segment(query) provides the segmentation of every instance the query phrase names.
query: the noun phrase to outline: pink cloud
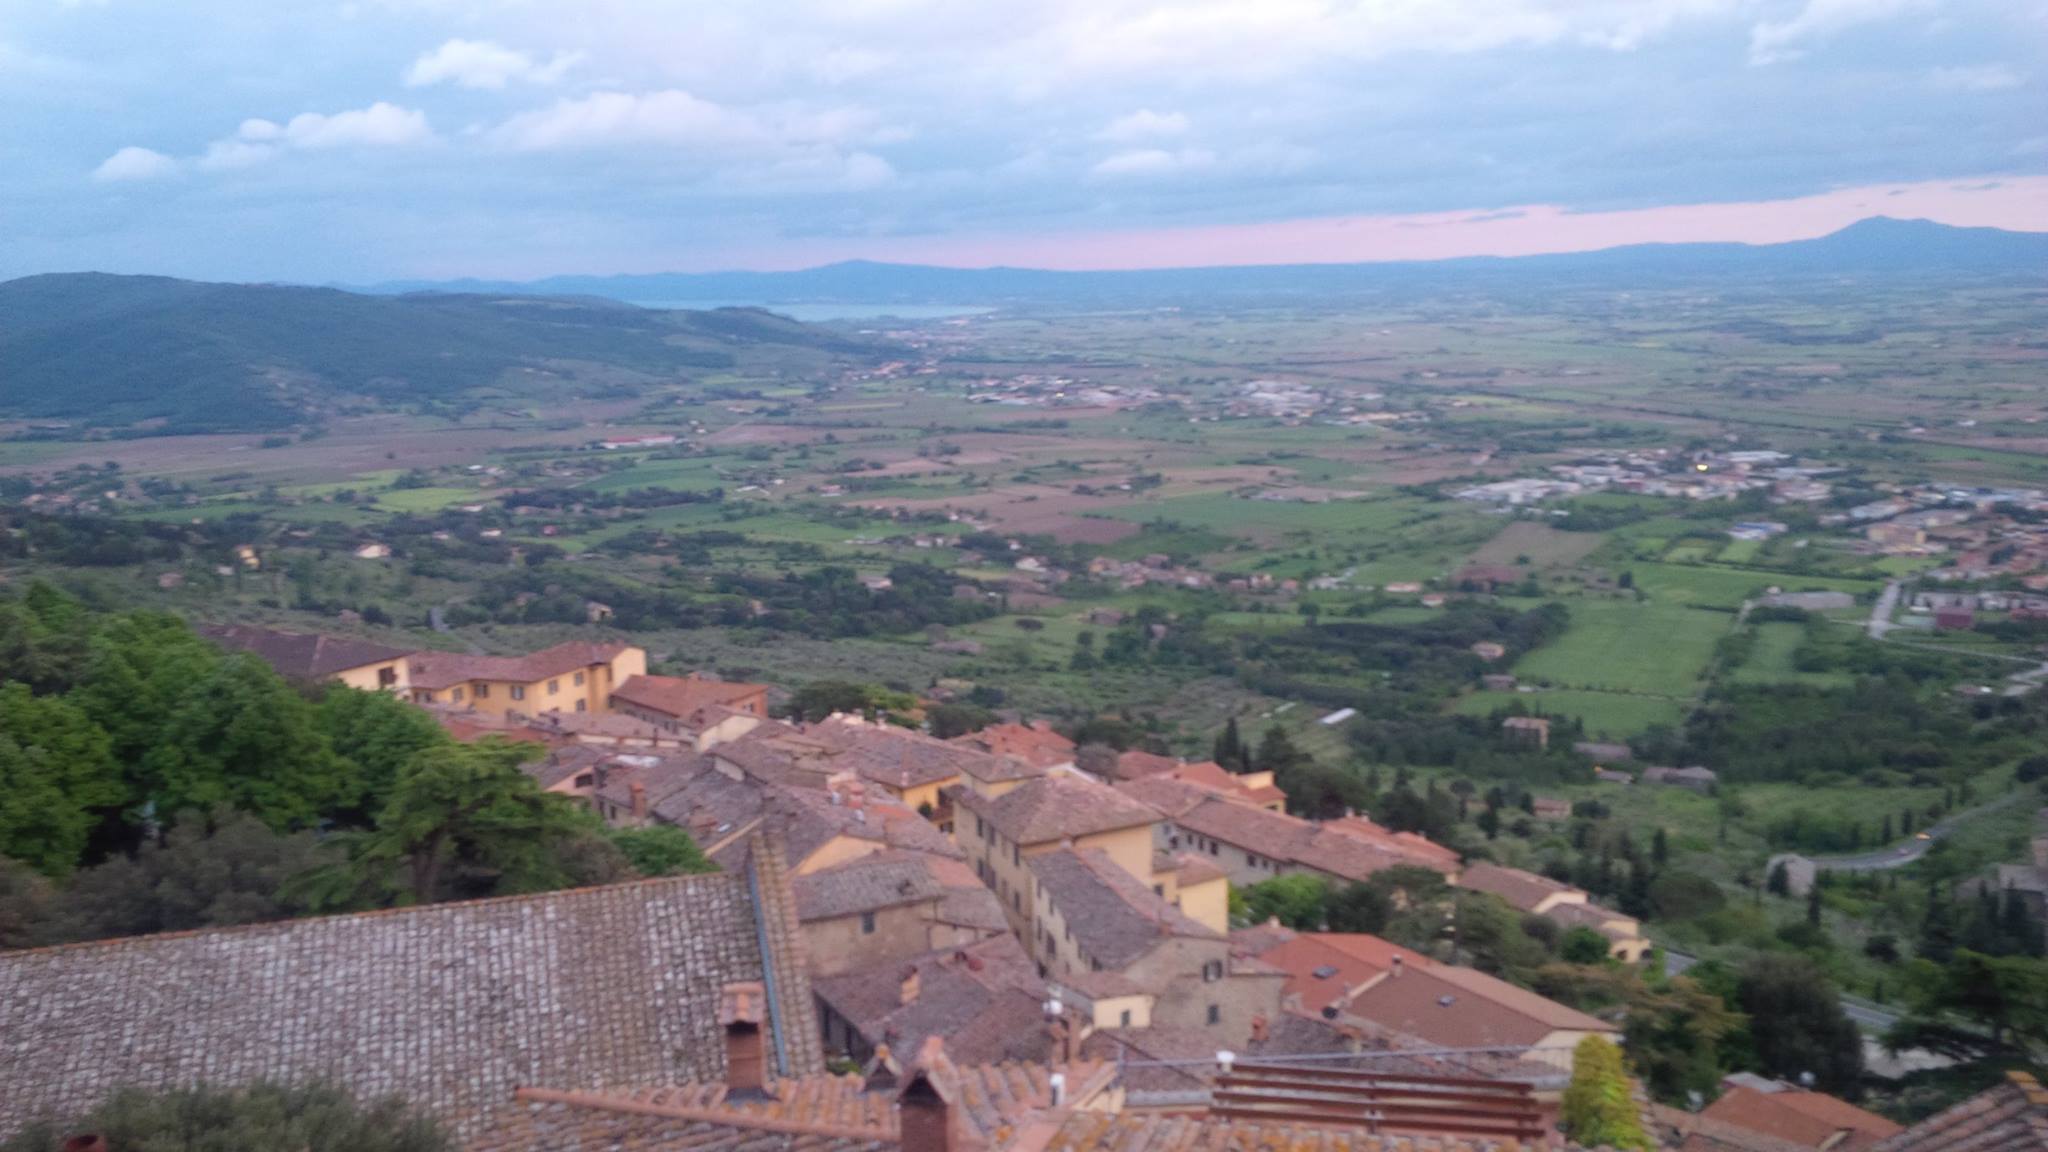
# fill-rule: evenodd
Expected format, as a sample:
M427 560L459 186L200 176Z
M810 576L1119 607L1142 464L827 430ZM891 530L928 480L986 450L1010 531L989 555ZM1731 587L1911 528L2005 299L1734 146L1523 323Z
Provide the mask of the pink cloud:
M732 250L696 266L790 269L855 258L964 267L1000 265L1073 270L1412 260L1573 252L1633 244L1719 241L1773 243L1821 236L1872 215L1930 219L1954 225L2048 232L2048 175L1985 180L1965 179L1855 187L1784 200L1682 205L1616 211L1576 212L1550 204L1424 214L1348 216L1236 225L1138 230L851 240L752 251Z

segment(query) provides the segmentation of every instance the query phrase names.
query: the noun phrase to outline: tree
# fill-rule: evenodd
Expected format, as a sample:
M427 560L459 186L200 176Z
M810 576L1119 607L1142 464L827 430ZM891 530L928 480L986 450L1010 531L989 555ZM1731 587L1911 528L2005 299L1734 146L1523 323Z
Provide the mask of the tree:
M1241 889L1246 918L1258 924L1275 917L1285 926L1304 931L1320 931L1325 921L1328 884L1320 878L1304 873L1276 877Z
M1661 987L1652 987L1636 973L1628 972L1624 1034L1627 1060L1653 1097L1676 1105L1688 1102L1689 1094L1712 1095L1722 1075L1720 1041L1742 1026L1741 1018L1718 997L1685 976L1675 977Z
M21 863L0 856L0 952L45 944L44 934L53 899L52 886L48 880Z
M52 940L86 940L238 925L284 919L310 910L294 891L297 880L337 861L338 854L309 832L278 834L253 816L223 807L209 813L180 813L160 842L147 840L130 856L118 856L75 873L53 905L45 933Z
M60 696L33 697L25 683L0 684L0 854L26 862L48 875L62 875L77 864L95 827L125 799L107 734L80 709Z
M1245 748L1236 717L1232 716L1228 719L1224 728L1217 736L1212 745L1212 760L1227 770L1234 771L1242 761Z
M995 714L990 710L975 704L962 702L951 702L936 705L926 711L926 716L932 736L941 739L950 739L984 728L996 720Z
M1254 760L1255 770L1277 772L1297 766L1309 758L1294 743L1283 728L1276 724L1267 728L1260 741Z
M219 662L179 694L141 761L150 786L147 795L160 811L207 810L223 803L253 814L277 830L311 826L320 816L361 803L361 785L351 764L334 755L316 725L313 707L264 663L251 655L234 655Z
M1559 957L1569 963L1587 965L1603 963L1609 956L1609 946L1606 938L1592 928L1581 925L1570 928L1559 941Z
M1377 934L1383 930L1393 909L1393 901L1387 893L1369 884L1355 882L1328 895L1326 908L1329 930L1336 932Z
M1810 1072L1821 1090L1843 1096L1859 1095L1863 1066L1862 1037L1842 1009L1837 989L1813 963L1801 956L1766 954L1757 957L1742 969L1736 985L1736 1005L1750 1018L1750 1035L1759 1069L1769 1075L1793 1081Z
M2048 961L2026 957L1995 957L1960 949L1946 965L1916 959L1908 969L1907 981L1909 1013L1885 1036L1888 1048L1926 1048L1964 1062L1980 1060L1995 1052L2021 1057L2048 1044Z
M1640 1119L1623 1066L1620 1049L1602 1036L1590 1035L1581 1040L1574 1051L1572 1076L1563 1096L1560 1117L1567 1134L1576 1143L1588 1147L1647 1150L1652 1146L1642 1129Z
M331 685L322 694L315 708L315 724L336 754L351 764L361 799L350 822L367 824L392 788L403 765L418 753L447 741L448 737L428 713L392 695Z
M1488 840L1496 839L1501 827L1501 822L1497 809L1490 806L1483 809L1475 821L1476 825Z
M1666 829L1660 826L1654 831L1651 853L1651 860L1660 869L1667 864L1669 857L1669 841Z
M1716 912L1725 904L1725 896L1717 884L1705 876L1680 870L1663 870L1650 882L1649 901L1655 915L1665 920L1682 920L1695 919Z
M112 1149L149 1149L153 1152L241 1152L248 1149L291 1149L295 1152L453 1152L454 1144L434 1120L394 1096L363 1104L339 1087L319 1083L294 1085L259 1083L239 1089L200 1087L153 1092L124 1087L93 1108L63 1118L59 1123L33 1123L0 1144L0 1152L48 1152L79 1131L100 1134Z
M789 714L794 719L806 722L818 722L838 712L855 713L864 712L872 706L874 694L871 686L852 682L824 680L811 682L793 691L789 705Z
M349 878L357 895L408 903L547 890L561 886L568 877L555 853L564 843L591 831L595 818L569 798L544 792L517 767L536 752L535 746L487 738L472 744L446 744L420 752L405 765L374 829L354 839Z
M1785 896L1789 894L1790 886L1789 869L1786 862L1780 861L1771 867L1767 877L1766 890L1774 895Z
M1806 913L1806 923L1810 926L1817 928L1822 924L1822 887L1817 878L1815 882L1811 885L1807 894Z
M21 682L38 694L62 693L73 687L83 673L88 655L89 621L83 604L41 580L31 583L18 599L0 600L0 681Z
M665 825L653 825L645 827L613 830L608 837L624 854L635 870L644 876L653 877L717 871L717 867L707 859L689 834L681 828Z

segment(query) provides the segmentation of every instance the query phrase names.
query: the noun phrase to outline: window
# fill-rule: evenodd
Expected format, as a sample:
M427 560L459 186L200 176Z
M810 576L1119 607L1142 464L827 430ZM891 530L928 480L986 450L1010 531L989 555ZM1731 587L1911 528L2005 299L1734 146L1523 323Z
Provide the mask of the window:
M584 685L586 681L586 674L582 671L576 671L573 676L573 684L580 687Z
M451 702L461 702L464 698L464 689L458 686L452 689L450 695Z
M1021 900L1018 894L1014 892L1011 895L1011 901L1013 905L1013 910L1021 914Z
M861 930L863 935L873 934L876 928L876 920L874 912L866 911L861 914Z
M1213 856L1220 855L1219 846L1216 842L1210 841L1208 845L1209 853Z
M587 701L583 699L577 699L574 704L574 711L579 713L587 711Z
M389 666L378 669L378 683L380 688L388 688L396 685L397 673L395 668Z
M550 679L547 684L547 693L550 695L558 694L559 688L559 679Z
M1207 1010L1207 1024L1214 1025L1220 1024L1220 1006L1215 1004L1209 1004Z
M590 788L594 786L594 774L589 773L585 773L576 776L573 782L573 786L580 789Z
M489 697L490 693L490 686L488 683L480 682L474 686L474 696L478 699L485 699Z
M1155 895L1163 899L1164 897L1164 885L1154 885L1153 888Z
M1013 865L1017 866L1021 866L1021 850L1020 845L1012 844Z
M1126 1009L1120 1012L1119 1021L1120 1028L1129 1029L1132 1025L1132 1015L1130 1010Z
M513 700L524 700L526 693L525 685L512 685L509 690L510 695Z
M1213 982L1222 978L1224 965L1222 961L1212 961L1203 963L1202 972L1202 978L1204 982Z

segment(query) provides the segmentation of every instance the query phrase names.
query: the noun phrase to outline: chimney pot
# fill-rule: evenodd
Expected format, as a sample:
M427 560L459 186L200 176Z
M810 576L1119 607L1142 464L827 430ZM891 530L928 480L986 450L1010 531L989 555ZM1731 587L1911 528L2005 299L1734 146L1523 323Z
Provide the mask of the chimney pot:
M636 819L645 819L648 814L648 806L645 783L635 780L629 784L630 803L632 815Z
M1055 1108L1064 1106L1065 1101L1066 1079L1063 1073L1055 1072L1049 1077L1050 1103Z
M1397 954L1392 957L1391 975L1397 978L1401 976L1404 970L1404 963L1402 957Z
M912 967L902 977L899 988L899 1004L907 1005L917 1000L921 990L921 976L916 968Z
M725 1032L727 1098L732 1099L760 1098L767 1095L767 1057L762 1021L765 1014L765 985L759 982L742 982L728 985L723 989L719 1016Z

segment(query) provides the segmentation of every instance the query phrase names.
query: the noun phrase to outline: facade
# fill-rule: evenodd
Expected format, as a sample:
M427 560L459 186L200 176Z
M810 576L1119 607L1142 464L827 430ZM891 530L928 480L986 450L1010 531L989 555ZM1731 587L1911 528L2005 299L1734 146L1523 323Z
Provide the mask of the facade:
M646 672L646 653L630 645L571 642L519 657L500 657L419 651L408 657L408 677L413 700L418 703L453 705L484 713L532 716L548 712L609 713L614 688Z
M1639 920L1594 904L1587 892L1537 874L1480 861L1465 868L1456 883L1463 888L1495 895L1519 911L1552 919L1563 928L1586 927L1601 934L1609 943L1609 955L1629 963L1637 963L1652 945L1641 933Z
M1079 777L1054 774L1029 781L993 797L966 786L956 786L948 792L955 806L955 837L980 879L995 892L1020 940L1032 938L1035 912L1028 858L1063 848L1100 849L1120 868L1134 877L1151 878L1158 812L1110 788Z

